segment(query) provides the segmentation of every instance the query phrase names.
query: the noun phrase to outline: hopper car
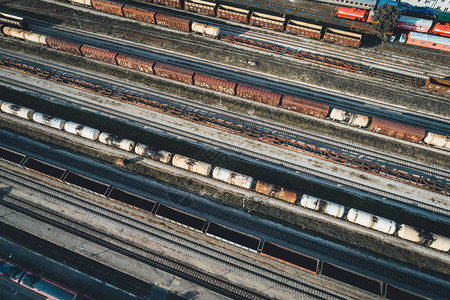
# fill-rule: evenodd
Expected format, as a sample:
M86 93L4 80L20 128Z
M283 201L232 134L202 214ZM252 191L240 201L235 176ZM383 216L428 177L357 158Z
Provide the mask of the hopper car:
M0 257L0 276L7 281L13 282L22 286L27 289L32 291L47 299L70 299L74 300L83 299L91 299L75 291L63 286L58 283L29 270L15 263Z
M446 140L444 146L435 143L435 139L425 138L436 134L417 127L373 117L343 111L318 102L278 93L198 73L187 69L134 57L57 38L48 37L30 32L5 26L1 29L5 35L43 44L57 50L68 52L77 55L82 55L88 58L125 67L135 70L196 86L214 90L257 102L325 119L326 118L352 126L363 128L373 132L417 143L423 143L434 146L450 149L450 140L443 136L439 135L440 139Z
M394 300L396 295L408 296L408 299L427 299L419 295L399 288L375 278L372 278L315 257L276 244L267 240L263 241L261 238L250 235L235 229L182 211L161 203L159 204L152 200L142 197L103 183L107 188L103 196L112 201L140 211L166 220L198 232L249 251L308 272L314 274L320 274L336 280L381 296L390 295ZM440 236L406 225L402 224L397 237L442 251L450 251L450 239ZM0 160L6 161L10 158L20 155L28 159L32 158L0 146ZM0 264L0 275L10 276ZM87 190L93 186L89 184L82 187ZM29 166L30 170L37 172L33 167ZM66 175L72 172L66 169ZM87 180L96 181L86 177ZM45 163L49 166L58 167ZM392 234L390 230L387 234Z
M253 177L217 166L213 168L211 164L186 157L180 154L173 154L163 150L156 150L142 144L137 144L133 141L127 139L114 137L117 142L113 143L106 143L110 146L129 152L133 151L137 154L167 164L171 163L175 167L180 168L199 175L209 177L247 190L251 190L292 204L298 203L299 194L294 191L259 180L255 183ZM391 235L395 234L399 226L407 229L399 232L398 237L446 252L450 251L450 239L442 236L422 231L413 236L412 232L417 229L407 225L399 225L394 221L352 208L345 213L346 208L341 205L306 194L301 197L299 203L301 207L329 215L336 218L344 219L351 223L356 224ZM86 177L31 158L25 159L19 157L13 161L20 161L21 166L37 173L78 187L101 196L106 197L111 190L110 186L101 182ZM84 138L101 142L101 136L111 137L112 135L87 126L83 126L68 120L65 124L77 124L77 126L69 126L69 128L78 128L78 130L63 130L74 135L80 135L77 131L89 131ZM34 121L33 116L34 110L16 105L17 109L27 112L33 112L32 114L24 115L27 120ZM13 104L4 101L1 106L3 113L12 114L9 109L3 110ZM6 155L3 159L8 160L8 156L15 157L15 152L9 155L6 148L0 155ZM48 127L50 123L37 123ZM121 200L114 196L116 202ZM63 129L52 127L59 131ZM54 118L48 115L49 119ZM97 132L93 136L92 132ZM147 155L150 151L151 155Z

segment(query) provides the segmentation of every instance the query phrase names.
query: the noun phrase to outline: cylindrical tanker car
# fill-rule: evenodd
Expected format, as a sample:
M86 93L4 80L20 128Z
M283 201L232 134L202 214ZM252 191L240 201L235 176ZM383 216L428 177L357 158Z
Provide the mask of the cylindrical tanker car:
M210 174L212 166L210 164L196 160L197 159L190 158L177 154L173 156L172 161L172 165L201 175L207 176Z
M347 214L347 221L358 224L365 227L369 228L389 234L394 234L396 230L396 224L394 221L384 218L365 212L351 208Z
M99 130L76 123L75 122L67 121L64 126L64 131L76 135L78 135L85 138L96 141L99 137L100 136L100 132Z
M398 230L397 234L400 238L432 248L438 250L446 252L450 251L450 239L446 237L431 233L425 231L408 225L402 224Z
M289 190L279 186L259 180L256 185L255 187L255 191L259 193L267 195L290 203L295 203L297 199L297 194L295 191Z
M53 117L39 112L35 112L32 117L33 121L34 121L43 125L47 126L61 130L64 130L64 126L66 122L65 120Z
M130 140L118 137L111 134L110 133L102 132L99 136L98 141L104 144L105 144L124 150L129 152L133 150L135 145L135 142Z
M31 120L35 111L31 109L27 108L8 102L4 102L2 103L1 104L1 110L6 113L17 116L24 119Z
M330 215L334 217L340 218L344 215L345 209L345 207L341 205L325 200L320 199L310 195L304 194L301 199L300 205L305 208L311 209L320 212Z
M172 158L172 153L162 150L157 150L153 149L147 145L138 143L135 147L135 153L141 156L146 157L168 164Z
M213 171L213 178L227 183L241 187L245 189L250 189L252 185L253 179L252 177L229 170L219 167L215 167Z

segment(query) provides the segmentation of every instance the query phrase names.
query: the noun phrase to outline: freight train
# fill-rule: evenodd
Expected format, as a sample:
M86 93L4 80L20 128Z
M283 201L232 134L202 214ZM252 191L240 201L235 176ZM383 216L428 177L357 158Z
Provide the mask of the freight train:
M184 1L161 1L155 0L153 4L167 5L175 8L187 10L215 17L279 31L283 31L292 34L306 36L315 39L357 48L361 45L362 34L331 28L326 28L320 25L311 24L292 19L287 19L283 16L277 16L244 9L232 6L200 0ZM191 24L199 24L193 22L189 19L155 12L148 9L140 8L126 4L104 0L74 0L70 3L75 3L91 7L97 10L147 22L189 32L200 32L203 30L194 28ZM220 31L217 27L202 25L211 28L210 33L207 33L205 28L205 35L218 38Z
M441 135L426 131L420 128L376 117L371 117L344 111L322 103L269 91L235 82L214 77L171 65L151 61L74 42L63 39L46 36L18 29L0 25L0 33L13 37L46 45L54 49L116 65L146 73L221 92L227 94L296 112L324 119L328 118L334 121L369 130L369 131L417 143L422 142L426 144L450 150L450 140Z
M67 121L7 102L2 102L0 108L2 112L24 119L33 121L37 123L76 135L129 152L133 151L137 154L166 164L170 163L174 166L197 174L215 179L248 190L253 190L259 193L293 204L298 202L299 194L295 191L259 180L254 184L255 180L250 176L242 174L217 166L213 168L211 164L177 154L173 154L163 150L157 150L143 144L137 144L133 141L125 138L118 137L112 134L100 131L71 121ZM398 234L400 238L428 246L434 249L446 252L450 251L450 239L445 237L423 231L404 224L397 224L393 221L351 208L347 213L346 220L350 222L388 234L392 235L399 229ZM342 219L346 208L341 205L307 195L302 195L300 202L300 206ZM62 173L58 173L61 178Z
M386 282L366 276L309 255L283 247L267 240L263 241L259 238L220 224L193 215L166 205L128 192L59 167L36 159L0 146L0 160L17 165L34 172L80 188L99 195L117 203L183 226L200 233L204 233L208 236L244 249L313 274L320 274L390 299L426 299L419 295L396 287ZM309 196L305 194L302 198L302 206L312 209L333 214L338 212L341 217L344 211L335 204ZM407 240L424 243L424 240L439 239L440 247L445 246L445 238L434 235L424 234L422 230L409 227L405 230L400 230ZM356 216L357 222L363 223L366 217ZM377 219L374 215L370 217L372 224ZM356 214L351 214L353 220ZM372 226L378 228L384 225Z
M83 299L87 300L92 299L85 296L48 279L23 267L0 257L0 277L4 278L8 281L10 281L20 285L27 289L39 294L46 299L69 299L74 300Z

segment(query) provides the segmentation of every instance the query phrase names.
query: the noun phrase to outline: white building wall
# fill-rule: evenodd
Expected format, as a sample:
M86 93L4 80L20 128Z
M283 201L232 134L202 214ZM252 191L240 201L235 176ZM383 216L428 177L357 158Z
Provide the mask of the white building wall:
M441 11L450 12L450 0L402 0L399 2L406 3L407 3L414 6L423 7L428 7Z

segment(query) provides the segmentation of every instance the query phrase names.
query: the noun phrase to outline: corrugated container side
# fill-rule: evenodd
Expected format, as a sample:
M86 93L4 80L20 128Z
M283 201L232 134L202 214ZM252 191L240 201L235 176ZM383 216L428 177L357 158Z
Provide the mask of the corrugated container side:
M310 37L316 39L320 39L321 37L322 27L323 26L306 23L290 19L292 20L288 20L286 27L286 32L298 35L302 35Z
M230 6L228 6L220 4L217 9L217 17L225 19L228 19L236 21L243 23L248 23L249 10L242 9Z
M97 10L109 13L118 15L123 16L123 12L122 9L124 5L125 4L110 1L106 0L92 0L92 6Z
M92 59L98 60L104 62L113 64L117 64L115 58L118 54L118 53L106 50L93 47L84 45L81 47L81 51L85 57Z
M194 77L194 82L196 86L198 86L214 90L228 94L234 95L236 91L236 89L237 83L235 82L230 81L213 77L207 75L196 73Z
M153 0L153 1L155 4L171 6L172 7L181 8L181 0Z
M284 17L279 17L261 13L255 12L253 12L250 17L250 24L255 26L264 27L272 29L279 31L283 31L284 27L285 19Z
M190 31L190 27L191 21L192 20L179 17L169 15L160 13L156 13L155 17L156 21L157 24L163 26L180 30L188 32Z
M282 108L294 111L301 113L310 115L325 119L327 117L330 107L327 105L315 102L308 100L295 97L286 95L284 95L281 104Z
M129 18L146 22L156 24L155 16L156 12L150 10L137 8L135 7L125 5L123 8L124 16Z
M236 91L236 95L245 99L247 99L263 103L274 106L278 106L280 103L281 97L282 95L280 94L252 87L240 84L238 84L237 87Z
M80 49L81 49L82 44L57 38L51 37L47 37L46 41L47 45L54 49L64 51L73 54L81 56L83 56L83 55Z
M200 0L193 0L191 1L185 1L184 6L186 10L212 16L215 16L215 11L217 4L213 2L209 2Z
M194 72L189 70L177 67L164 64L160 63L155 63L154 68L155 74L159 76L179 81L191 84L193 84L193 82Z
M147 73L151 74L155 74L153 68L154 62L143 59L138 58L122 54L118 54L116 58L117 62L120 66L128 68Z
M371 131L386 135L391 136L409 141L418 142L425 138L425 130L423 129L410 126L390 121L374 117L373 116L369 129Z

